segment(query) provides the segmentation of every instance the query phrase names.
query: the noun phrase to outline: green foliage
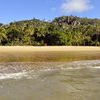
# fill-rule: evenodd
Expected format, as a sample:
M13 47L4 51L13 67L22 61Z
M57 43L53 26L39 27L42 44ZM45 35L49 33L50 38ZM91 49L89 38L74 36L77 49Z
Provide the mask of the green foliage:
M66 45L67 43L67 35L65 33L55 30L57 31L54 31L50 33L46 34L45 39L45 43L48 45Z
M100 46L100 21L99 19L95 19L81 18L74 16L64 16L56 18L51 22L43 21L36 19L20 21L11 23L8 25L6 25L0 24L0 45L8 45L12 46L21 45L41 46L46 45L62 45L85 46Z

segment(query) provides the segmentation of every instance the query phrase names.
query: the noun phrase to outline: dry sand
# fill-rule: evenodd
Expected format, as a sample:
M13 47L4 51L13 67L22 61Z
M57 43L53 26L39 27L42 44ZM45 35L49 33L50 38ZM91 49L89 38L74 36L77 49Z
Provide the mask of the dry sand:
M19 52L17 51L22 52L26 52L27 51L31 52L34 51L32 52L36 51L40 52L44 51L42 52L47 51L100 51L100 47L85 46L0 46L0 52L11 52L15 51Z

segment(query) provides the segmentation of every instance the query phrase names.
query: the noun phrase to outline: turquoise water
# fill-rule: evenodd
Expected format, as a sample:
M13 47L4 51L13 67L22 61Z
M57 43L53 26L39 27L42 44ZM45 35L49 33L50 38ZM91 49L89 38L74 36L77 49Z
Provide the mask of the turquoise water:
M99 100L100 96L100 60L89 60L87 61L83 61L63 62L12 62L0 63L0 100Z

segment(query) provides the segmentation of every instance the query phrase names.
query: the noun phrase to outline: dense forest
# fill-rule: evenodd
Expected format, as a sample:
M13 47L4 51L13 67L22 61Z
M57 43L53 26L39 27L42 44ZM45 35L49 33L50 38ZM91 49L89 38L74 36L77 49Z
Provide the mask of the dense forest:
M26 45L37 46L56 45L60 45L77 46L100 46L100 19L96 19L82 18L74 16L64 16L56 18L55 19L51 21L47 21L36 19L19 21L10 23L6 25L4 24L0 24L0 45L7 46L16 46L18 45L22 46Z

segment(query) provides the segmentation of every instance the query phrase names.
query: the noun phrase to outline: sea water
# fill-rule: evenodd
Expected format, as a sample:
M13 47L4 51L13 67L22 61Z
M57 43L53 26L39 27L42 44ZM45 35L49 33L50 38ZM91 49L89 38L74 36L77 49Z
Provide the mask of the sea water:
M100 100L100 60L90 60L86 61L82 61L64 62L12 62L0 63L0 100Z

